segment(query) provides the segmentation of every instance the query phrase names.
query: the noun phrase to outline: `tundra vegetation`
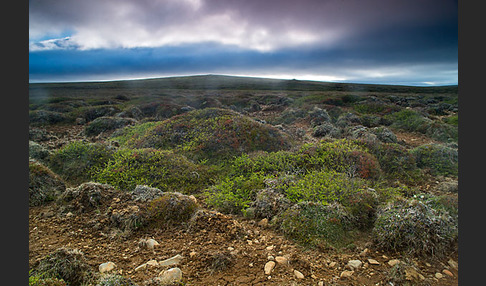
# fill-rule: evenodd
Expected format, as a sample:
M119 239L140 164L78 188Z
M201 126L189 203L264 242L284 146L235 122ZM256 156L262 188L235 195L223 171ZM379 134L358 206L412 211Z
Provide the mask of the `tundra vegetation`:
M256 221L266 218L274 230L308 247L338 251L351 247L356 239L365 237L378 249L401 252L413 256L442 256L458 247L457 193L438 191L436 181L458 181L458 100L457 87L419 87L337 84L296 81L269 81L210 76L197 77L136 81L127 86L122 82L45 84L30 84L29 97L30 140L29 145L29 205L33 206L62 201L60 194L68 187L75 187L88 182L108 184L118 191L128 194L141 185L162 190L162 196L141 202L141 223L146 227L178 222L185 223L202 207ZM53 285L77 285L89 276L79 253L66 249L45 260L30 274L30 285L41 285L38 279L51 279ZM60 129L64 129L77 127L78 132L70 137L50 136L49 140L42 139ZM215 269L224 268L230 260L215 257ZM112 276L100 280L99 285L107 285L124 277ZM72 265L64 265L56 259L73 256Z

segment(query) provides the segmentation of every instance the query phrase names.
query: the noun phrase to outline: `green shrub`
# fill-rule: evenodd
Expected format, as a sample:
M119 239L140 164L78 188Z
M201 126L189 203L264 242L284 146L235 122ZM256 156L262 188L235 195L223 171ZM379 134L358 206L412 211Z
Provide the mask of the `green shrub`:
M210 188L205 192L206 198L206 202L211 206L224 213L242 214L243 210L249 207L251 203L254 199L257 191L265 187L264 180L265 178L259 173L254 173L248 177L242 176L227 177L223 179L221 183Z
M196 161L207 160L214 164L245 153L259 150L274 151L287 149L291 146L280 132L272 126L259 123L248 117L230 110L215 108L208 108L201 110L196 110L172 117L164 121L155 124L149 128L146 128L142 134L132 131L132 134L121 135L122 139L118 141L128 147L135 148L173 149L177 152L182 153Z
M417 112L413 110L409 109L402 109L402 110L394 113L385 115L385 118L391 122L392 122L391 127L411 132L419 132L424 133L427 125L431 120Z
M62 193L66 188L65 184L61 178L56 174L52 172L49 168L38 162L34 161L29 161L29 206L38 206L50 201L52 201Z
M192 196L187 196L177 192L165 192L163 195L149 202L146 208L145 215L147 224L154 225L161 227L179 223L187 222L199 208L196 199Z
M447 117L443 118L442 121L446 123L454 126L458 126L458 115L457 114Z
M106 116L112 116L116 113L121 111L119 106L114 105L99 105L95 106L92 106L80 107L74 110L69 114L73 118L82 118L87 122L93 121L95 119L99 117Z
M415 158L405 147L400 145L396 143L364 142L365 146L367 146L372 154L374 154L378 161L382 171L390 178L404 178L411 177L415 176L414 172L417 167L416 163Z
M44 273L36 274L31 275L29 272L29 286L67 286L66 282L64 280L52 277L44 277L46 276Z
M425 144L415 148L411 150L411 154L415 156L416 161L419 168L427 168L431 170L433 174L438 175L458 175L458 150L441 144Z
M426 129L425 134L431 138L441 142L457 142L458 140L458 127L456 126L445 123L439 122L431 122L427 125Z
M65 146L61 149L54 152L49 159L49 167L66 181L73 184L79 184L93 179L93 174L94 170L101 167L108 162L113 152L108 146L100 143L90 143L79 141L74 141Z
M45 278L50 278L61 279L65 281L67 285L74 286L78 286L85 285L93 280L94 275L82 252L76 249L60 248L48 255L46 255L32 271L31 276L41 275ZM60 283L60 281L55 281Z
M372 233L373 240L379 248L389 251L402 251L408 254L420 256L443 256L450 247L457 239L458 233L458 229L456 221L451 217L449 213L437 210L418 200L413 199L409 200L402 199L386 205L379 210Z
M29 140L29 158L35 159L43 163L46 163L50 154L50 152L48 149L41 145L36 142L32 141Z
M41 110L32 110L34 111L29 111L29 125L35 126L46 125L61 123L65 122L69 122L69 117L62 113L53 111Z
M303 176L301 180L297 180L294 184L290 185L285 191L286 197L293 202L311 201L320 203L325 205L336 201L341 203L354 193L365 187L365 183L362 179L348 177L346 174L333 171L321 172L323 171L313 171Z
M94 178L96 181L109 184L121 190L127 191L131 191L138 185L146 185L152 187L158 188L163 191L176 191L184 193L193 193L203 189L209 184L212 173L209 167L194 164L185 157L166 150L147 149L121 149L115 152L107 163L94 171Z
M95 136L103 132L112 131L119 128L129 125L134 125L136 122L136 120L131 118L114 117L106 116L96 118L92 121L85 127L84 132L86 136Z
M352 236L349 232L353 226L353 222L352 218L347 212L344 207L337 203L333 203L328 205L323 205L319 203L304 201L293 206L274 218L271 223L276 226L287 236L307 246L320 247L324 248L328 246L341 248L352 242Z

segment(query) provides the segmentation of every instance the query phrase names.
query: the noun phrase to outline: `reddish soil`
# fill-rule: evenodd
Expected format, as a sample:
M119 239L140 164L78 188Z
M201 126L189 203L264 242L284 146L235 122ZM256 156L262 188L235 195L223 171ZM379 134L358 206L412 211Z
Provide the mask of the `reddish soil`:
M260 226L255 222L210 211L211 216L204 216L190 227L182 225L161 229L155 228L138 230L128 235L113 232L105 233L93 225L97 222L103 223L102 215L94 211L79 214L69 217L58 213L54 204L45 206L29 208L29 265L32 269L43 257L61 247L77 248L83 252L90 266L96 272L101 263L112 261L117 265L116 271L140 285L145 281L157 276L159 272L170 267L160 267L150 266L143 270L134 271L136 267L152 259L160 261L180 253L184 258L178 266L182 270L184 285L317 285L321 280L327 285L386 285L385 280L391 268L386 262L395 258L415 264L425 278L424 285L457 285L458 271L448 266L447 261L451 258L457 261L457 253L451 253L449 257L438 260L408 260L404 257L374 250L371 245L357 242L357 249L342 251L307 249L290 241L270 228ZM265 275L263 270L269 256L286 256L290 263L286 266L277 264L271 275ZM347 261L359 258L366 265L357 270L350 278L340 278L340 273L346 269ZM232 262L225 270L215 270L212 266L214 254L222 254ZM138 242L143 238L152 238L160 243L154 251L138 247ZM439 280L434 279L434 274L448 268L455 277L445 276ZM294 268L304 274L304 279L297 279L293 273ZM369 258L377 260L381 265L370 265L366 263ZM370 250L365 256L359 255L366 245ZM331 267L333 261L336 265Z

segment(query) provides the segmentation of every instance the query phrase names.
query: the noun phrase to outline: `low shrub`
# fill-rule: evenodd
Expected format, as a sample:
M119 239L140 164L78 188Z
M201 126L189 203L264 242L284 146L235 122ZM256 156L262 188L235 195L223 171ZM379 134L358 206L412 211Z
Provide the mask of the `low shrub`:
M389 251L397 251L404 252L411 255L424 256L435 256L439 257L445 254L453 243L457 240L458 232L458 225L448 212L437 210L418 200L414 199L409 200L401 199L388 204L379 209L372 233L373 240L377 247Z
M184 193L193 193L203 189L209 184L212 174L212 170L206 166L197 165L190 161L185 157L166 150L146 149L121 149L115 152L106 164L98 168L93 172L93 176L96 181L109 184L121 190L127 191L131 191L138 185L146 185L152 187L158 188L163 191L178 191Z
M29 206L38 206L54 200L61 194L65 191L66 187L64 181L56 174L52 172L49 168L38 162L34 161L29 161Z
M391 127L411 132L417 132L424 133L425 129L427 125L431 120L427 118L418 112L411 109L403 109L400 111L385 115L384 117L391 122L392 122Z
M66 282L64 280L56 278L50 277L44 277L46 276L44 273L36 274L31 275L29 272L29 286L67 286Z
M175 224L187 222L199 208L199 206L196 200L193 196L187 196L177 192L166 192L161 196L153 200L148 203L145 211L146 223L151 225L155 225L161 227L166 226L169 224Z
M315 137L321 137L328 136L332 137L337 138L340 136L340 129L336 128L332 123L324 123L314 127L312 136L313 135Z
M39 261L39 263L31 272L32 275L42 275L45 277L60 279L64 280L68 285L77 286L85 285L94 280L94 275L82 252L76 249L65 248L59 248L52 253L47 255Z
M224 213L242 214L244 209L247 209L255 198L257 191L265 187L264 180L265 178L259 173L255 173L248 177L242 176L226 177L218 184L210 188L205 192L206 198L206 202L211 206Z
M121 111L120 107L119 107L115 105L100 105L96 106L90 106L80 107L72 111L70 114L72 118L83 118L86 122L90 122L99 117L108 116L112 116Z
M458 150L441 144L425 144L415 148L411 150L411 154L415 157L417 164L418 168L426 168L430 170L435 175L449 175L458 176Z
M114 117L106 116L96 118L92 121L85 127L84 132L86 136L95 136L103 132L112 131L116 129L121 128L125 126L132 125L136 124L137 120L130 118Z
M292 205L291 201L285 197L285 195L278 191L270 188L266 188L259 191L256 195L254 200L250 203L250 207L252 214L251 218L255 218L260 219L265 218L270 219L275 216L278 215L287 209ZM246 209L243 214L246 214L250 209Z
M48 125L66 122L70 122L70 118L64 114L59 112L43 110L32 110L34 111L29 111L29 125L34 126Z
M195 161L206 160L216 164L247 152L260 150L269 151L275 151L290 148L290 144L284 136L275 128L269 125L259 123L252 119L230 110L215 108L208 108L201 110L196 110L172 117L164 121L156 123L148 128L144 128L143 132L133 131L141 129L135 129L118 137L123 137L119 142L127 147L136 148L172 149L187 156Z
M377 159L380 165L381 169L387 177L392 178L404 178L411 177L415 176L414 172L417 167L415 158L405 147L398 144L397 143L363 142L365 146L367 146L370 151Z
M352 242L352 236L349 232L353 226L353 219L341 205L337 203L333 203L328 205L324 205L313 202L303 201L296 204L281 214L275 217L271 222L274 225L287 236L307 246L326 248L328 246L338 248L342 248Z
M370 132L376 135L378 139L382 142L387 143L397 143L397 141L398 141L396 136L391 130L386 127L382 126L378 127L375 127L370 129Z
M357 192L365 186L365 182L361 179L348 177L346 174L333 171L314 171L305 175L285 190L285 194L288 199L293 202L297 202L308 201L317 202L325 205L334 202L342 202L347 200L352 194Z
M131 279L118 274L107 274L101 276L96 285L97 286L136 286L136 284L135 283L131 281Z
M76 185L93 179L93 173L97 168L101 168L112 156L113 152L108 146L101 143L91 143L80 141L75 141L54 152L49 159L49 167L58 174L65 180L70 183Z
M50 152L48 149L36 142L32 141L29 140L29 158L31 158L39 161L43 163L47 163L48 157L50 156Z

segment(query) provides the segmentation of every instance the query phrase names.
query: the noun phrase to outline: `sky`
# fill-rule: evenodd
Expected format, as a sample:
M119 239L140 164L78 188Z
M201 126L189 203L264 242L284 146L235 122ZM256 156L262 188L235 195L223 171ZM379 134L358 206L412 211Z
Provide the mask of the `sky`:
M29 82L98 81L208 74L216 74L339 82L433 86L458 84L458 0L454 0L221 0L29 0Z

